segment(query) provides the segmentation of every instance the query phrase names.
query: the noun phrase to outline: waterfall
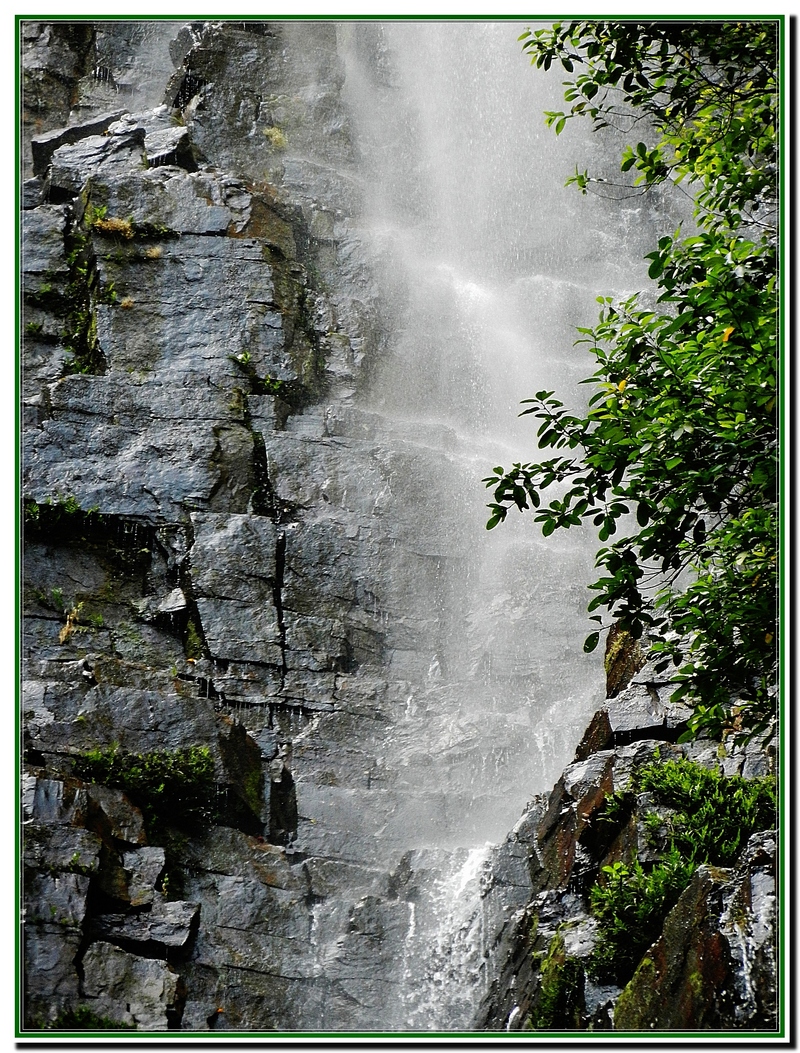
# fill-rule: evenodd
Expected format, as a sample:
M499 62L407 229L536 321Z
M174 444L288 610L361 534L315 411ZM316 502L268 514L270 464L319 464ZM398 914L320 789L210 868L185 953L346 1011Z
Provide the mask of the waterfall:
M417 788L439 794L437 815L424 802L398 818L411 849L441 854L410 914L396 1027L413 1029L470 1028L470 1008L480 995L470 989L483 958L479 871L487 856L486 844L501 842L530 798L554 784L603 693L602 660L580 653L596 538L577 531L543 540L531 514L515 517L489 535L485 530L487 492L480 481L496 465L536 458L534 419L517 417L520 400L545 387L581 405L587 396L576 382L592 370L586 353L573 347L575 325L591 325L597 314L596 296L635 289L643 275L636 262L646 250L635 242L638 215L632 205L583 197L562 185L577 166L604 165L604 147L570 126L558 140L543 124L542 110L560 108L561 78L530 70L516 40L523 27L505 23L396 23L340 27L340 43L347 58L344 94L353 118L367 192L362 234L377 263L390 330L386 354L367 398L369 409L383 417L404 454L405 478L394 483L405 501L402 541L431 565L430 589L414 598L418 608L408 614L427 626L422 654L394 653L389 672L411 683L405 716L389 734L386 751L402 757Z

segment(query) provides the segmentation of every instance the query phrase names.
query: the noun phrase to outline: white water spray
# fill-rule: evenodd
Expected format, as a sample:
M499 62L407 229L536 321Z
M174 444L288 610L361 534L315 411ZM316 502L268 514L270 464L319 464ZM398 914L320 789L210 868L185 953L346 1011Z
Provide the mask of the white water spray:
M522 28L505 23L388 23L372 30L371 63L355 28L342 27L348 57L345 93L361 148L367 196L364 237L372 246L390 315L398 320L370 397L370 409L392 421L407 449L412 476L392 483L410 510L405 543L425 557L437 553L430 592L408 616L425 620L427 649L417 660L398 650L389 671L413 683L402 718L387 742L387 753L402 756L409 782L446 796L436 815L423 803L400 819L412 848L454 850L409 912L398 1028L470 1028L484 963L480 871L489 856L486 842L501 842L532 795L550 788L572 753L589 716L603 696L601 661L581 655L595 538L577 531L543 540L529 513L487 535L483 477L496 465L534 459L537 452L532 418L517 419L520 400L543 388L556 390L580 408L586 392L575 383L593 369L584 352L573 347L576 325L591 325L597 314L596 295L623 292L640 285L644 245L608 235L608 229L630 227L615 204L570 193L563 185L576 166L602 162L602 151L578 128L557 139L543 125L542 112L561 104L561 80L531 71L516 40Z

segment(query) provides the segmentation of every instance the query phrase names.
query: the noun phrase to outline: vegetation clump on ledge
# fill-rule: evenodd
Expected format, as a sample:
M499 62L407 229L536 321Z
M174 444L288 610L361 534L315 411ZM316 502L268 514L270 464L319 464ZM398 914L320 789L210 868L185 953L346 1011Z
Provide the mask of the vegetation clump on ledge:
M601 982L627 983L645 951L660 935L665 917L689 883L698 866L709 864L724 868L734 865L751 834L776 826L776 798L773 778L745 779L739 776L726 777L719 771L685 759L653 763L638 770L629 794L614 794L608 800L607 817L611 820L631 814L619 801L634 792L650 794L653 804L670 810L666 815L650 810L640 816L655 846L661 849L661 860L652 864L619 861L603 866L600 877L590 890L590 907L599 924L598 940L588 967L591 977Z
M62 1011L54 1021L41 1025L41 1030L64 1031L137 1031L136 1024L129 1024L97 1014L90 1008L82 1004L76 1008Z
M157 840L163 837L168 827L194 828L214 822L217 785L215 781L214 761L208 746L193 746L182 749L157 751L143 753L128 753L114 747L92 750L76 758L73 765L74 774L81 779L120 789L141 809L149 838Z

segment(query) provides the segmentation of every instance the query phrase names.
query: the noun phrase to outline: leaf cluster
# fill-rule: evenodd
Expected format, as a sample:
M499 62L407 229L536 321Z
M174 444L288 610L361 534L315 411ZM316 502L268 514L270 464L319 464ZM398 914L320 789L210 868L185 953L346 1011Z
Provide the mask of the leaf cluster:
M547 112L547 121L559 134L569 118L588 116L596 130L610 124L630 131L641 128L642 138L624 151L620 171L638 173L634 184L643 190L666 181L698 183L697 203L708 221L722 223L732 230L744 222L774 223L776 205L778 21L697 20L691 21L569 21L533 32L527 30L520 38L532 64L545 70L555 63L576 77L566 83L565 101L573 103L569 111ZM592 181L585 172L571 179L584 191Z
M270 395L283 401L292 407L300 405L303 397L300 385L295 382L281 380L268 374L264 376L259 375L251 359L250 351L246 350L238 354L227 356L246 375L250 382L252 393L260 395Z
M122 751L115 747L91 750L75 759L73 769L76 776L85 780L120 789L141 809L149 838L157 841L163 838L170 827L193 829L213 822L216 796L213 756L207 746L192 746L187 748L134 754Z
M590 895L591 909L599 924L599 937L588 967L589 976L601 982L626 983L633 973L644 952L660 935L664 919L690 881L696 866L683 858L677 850L673 850L658 864L646 870L638 860L630 864L619 861L602 868L602 880L592 887Z
M777 646L777 404L778 310L774 229L752 222L753 210L775 195L775 26L771 23L638 23L572 22L526 35L525 47L538 67L558 60L570 73L579 65L588 70L568 84L567 98L581 97L568 116L587 114L598 126L620 113L616 97L663 136L652 149L641 141L623 153L622 171L634 168L648 185L668 177L698 182L695 232L663 234L647 259L657 291L652 308L638 294L619 302L603 296L597 326L578 329L596 363L587 413L571 414L550 390L522 403L538 421L538 448L556 453L547 460L496 467L484 483L494 491L487 528L500 524L511 508L530 509L544 534L588 523L598 529L597 578L589 612L604 608L633 639L646 638L658 673L674 668L675 694L696 707L689 729L718 733L732 720L732 701L745 715L738 726L761 728L773 717ZM599 629L586 638L585 650L593 650L601 638Z
M669 807L668 817L647 811L641 818L646 826L655 828L668 846L661 860L654 864L618 861L602 868L600 880L590 890L590 907L599 924L599 937L588 968L594 979L626 984L645 951L661 934L664 919L690 881L699 864L734 865L751 834L774 826L776 817L775 781L769 778L747 780L737 776L725 777L721 772L685 759L650 764L638 770L634 782L636 790L650 794L655 803ZM608 816L615 819L621 807L632 800L631 792L616 795Z
M770 778L744 779L739 776L726 777L719 771L686 760L670 761L641 768L636 781L639 791L651 793L657 803L668 806L672 811L668 818L659 817L670 843L688 862L730 866L735 862L751 834L759 830L773 828L776 820L776 800L774 780Z

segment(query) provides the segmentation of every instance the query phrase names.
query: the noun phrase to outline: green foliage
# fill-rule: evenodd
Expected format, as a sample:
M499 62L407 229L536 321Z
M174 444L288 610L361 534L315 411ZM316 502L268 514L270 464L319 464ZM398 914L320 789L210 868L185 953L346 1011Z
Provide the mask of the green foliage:
M632 793L625 791L619 791L609 794L604 798L602 811L597 821L617 826L621 825L628 820L633 810L635 799Z
M214 779L214 762L209 749L203 746L193 746L183 749L136 754L120 751L116 747L92 750L74 759L74 774L80 778L123 790L142 811L150 840L162 840L170 827L193 829L213 821L217 786Z
M136 1026L99 1015L87 1006L84 1005L62 1011L55 1020L42 1026L45 1030L64 1031L136 1031Z
M547 121L559 134L569 118L588 116L596 129L611 124L638 130L642 138L656 139L650 146L642 140L624 150L620 170L638 172L635 185L644 189L664 181L697 183L697 204L704 222L734 230L744 222L770 222L775 216L778 38L776 19L760 21L713 20L636 22L570 21L521 36L523 48L537 67L548 69L556 61L569 73L581 70L566 86L565 101L573 103L569 111L546 113ZM582 191L592 182L584 173Z
M563 936L557 932L540 967L540 982L539 995L531 1017L531 1026L534 1030L577 1029L581 1028L581 1014L584 1002L584 973L582 963L576 958L566 955Z
M134 236L134 227L131 219L125 219L120 217L108 216L108 206L96 206L89 203L84 214L84 221L89 228L100 235L120 237L130 241Z
M207 651L198 620L190 613L187 623L186 632L185 649L187 658L198 660L206 655Z
M60 539L73 538L85 540L87 536L104 524L104 518L96 506L84 511L75 495L58 495L54 498L48 497L40 503L30 499L23 499L23 511L25 535L28 541L38 538L56 537Z
M229 359L237 365L248 378L251 385L251 389L254 394L267 394L282 399L291 404L293 397L292 387L289 383L268 375L260 377L251 361L250 351L246 350L237 355L228 355Z
M709 862L719 866L730 866L735 862L751 834L759 830L773 828L776 817L776 800L774 780L770 778L744 779L739 776L726 777L719 771L685 760L656 764L642 768L637 777L637 786L643 792L650 792L657 802L675 810L668 818L658 819L671 843L686 860L696 863Z
M695 232L664 234L648 257L657 292L654 307L644 306L638 294L619 303L602 296L598 325L578 330L597 362L587 413L571 414L550 390L522 403L539 422L538 447L561 452L548 460L495 468L485 482L494 492L488 529L503 521L511 507L531 510L544 535L589 522L598 529L597 578L589 612L604 608L633 639L647 638L657 671L675 668L676 694L694 707L689 734L705 728L716 735L733 723L733 705L738 709L737 728L762 729L773 717L777 654L777 361L778 341L776 279L776 32L774 22L570 23L523 36L533 63L546 69L557 60L570 72L585 68L566 88L572 111L547 116L558 132L567 118L587 114L597 126L624 118L649 129L659 140L651 147L641 141L623 153L622 172L635 169L641 191L666 181L695 183ZM592 181L585 173L572 179L584 192ZM586 651L599 643L598 629L586 639Z
M588 970L596 980L627 983L645 950L660 936L664 919L700 865L733 866L752 833L774 827L776 803L774 781L768 778L746 780L738 776L725 777L720 771L683 759L648 765L636 772L635 788L652 795L656 803L673 810L666 817L650 811L642 816L650 841L669 844L661 861L646 867L637 860L631 863L620 861L603 867L601 879L590 890L590 906L599 923L599 936ZM606 802L606 816L612 819L633 800L631 792L610 795Z
M119 240L130 241L134 239L166 238L177 237L177 232L162 224L146 223L135 223L132 215L125 218L116 216L108 216L108 205L95 205L89 202L84 213L84 223L87 228L104 237L114 238L121 244Z
M598 981L624 983L630 978L644 952L660 935L664 918L689 882L696 867L673 848L661 862L646 870L638 860L631 863L617 862L602 868L602 879L592 887L590 898L591 910L599 922L600 934L588 968L589 974Z

